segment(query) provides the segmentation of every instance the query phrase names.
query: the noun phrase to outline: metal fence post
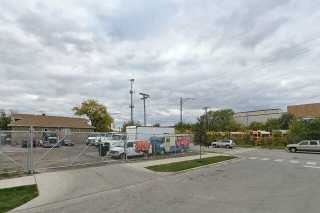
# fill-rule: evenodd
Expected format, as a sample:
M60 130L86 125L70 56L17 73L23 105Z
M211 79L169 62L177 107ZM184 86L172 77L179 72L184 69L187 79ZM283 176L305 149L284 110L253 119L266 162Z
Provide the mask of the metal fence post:
M123 137L122 135L122 139L124 136L124 160L127 161L127 135L126 133Z
M27 152L27 170L29 174L33 174L33 146L33 131L34 131L32 126L31 125L30 130L29 134L30 134L29 146L27 146L28 151Z

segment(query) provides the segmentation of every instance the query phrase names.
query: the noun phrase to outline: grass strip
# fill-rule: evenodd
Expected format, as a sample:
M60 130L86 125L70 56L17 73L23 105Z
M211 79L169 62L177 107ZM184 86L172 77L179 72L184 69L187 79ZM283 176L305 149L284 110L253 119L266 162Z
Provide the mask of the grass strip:
M232 159L237 158L234 156L213 156L215 157L211 157L205 158L192 160L177 162L166 164L162 164L153 166L145 167L148 169L158 172L176 172L185 170L202 166L216 163Z
M19 206L29 201L38 196L38 190L37 185L29 185L27 186L22 186L10 188L0 189L0 213L6 212Z

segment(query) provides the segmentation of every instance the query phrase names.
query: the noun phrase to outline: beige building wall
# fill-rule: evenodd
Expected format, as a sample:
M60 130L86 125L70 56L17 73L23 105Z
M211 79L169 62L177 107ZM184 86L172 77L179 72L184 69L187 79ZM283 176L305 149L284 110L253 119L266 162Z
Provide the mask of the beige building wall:
M282 110L280 109L266 109L264 110L251 111L243 112L239 112L234 114L234 117L237 122L246 126L248 126L253 122L257 122L264 123L268 121L270 119L275 119L280 118L282 114Z

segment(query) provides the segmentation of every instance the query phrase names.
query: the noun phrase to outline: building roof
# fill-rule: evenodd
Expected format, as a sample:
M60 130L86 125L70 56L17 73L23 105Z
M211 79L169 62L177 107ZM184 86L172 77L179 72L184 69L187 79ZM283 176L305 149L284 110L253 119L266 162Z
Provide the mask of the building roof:
M311 103L311 104L293 105L287 107L288 114L289 112L297 117L302 118L316 118L320 117L320 103Z
M94 127L90 125L87 119L74 117L51 116L44 115L22 114L13 114L12 116L11 123L8 125L11 127L28 127L32 126L37 127L53 127L70 128L89 129L93 129Z

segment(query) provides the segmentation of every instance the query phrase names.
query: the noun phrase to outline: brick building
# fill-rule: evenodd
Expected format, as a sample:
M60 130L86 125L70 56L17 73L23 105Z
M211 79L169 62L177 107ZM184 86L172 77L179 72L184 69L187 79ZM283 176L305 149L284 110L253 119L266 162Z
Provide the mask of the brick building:
M294 115L299 118L306 119L320 118L320 103L311 103L311 104L293 105L289 105L287 108L288 113L290 113Z

